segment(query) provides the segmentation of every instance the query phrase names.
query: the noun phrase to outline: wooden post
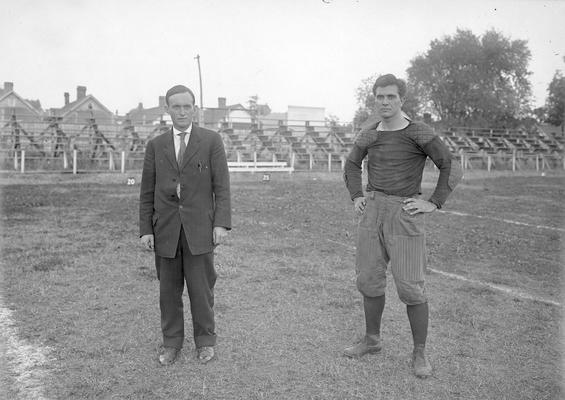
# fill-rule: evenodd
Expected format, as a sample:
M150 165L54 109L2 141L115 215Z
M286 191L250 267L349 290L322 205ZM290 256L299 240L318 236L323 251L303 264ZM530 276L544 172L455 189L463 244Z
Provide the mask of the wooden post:
M545 167L549 170L551 170L551 167L545 156L542 155L541 158L542 160L541 167L543 171L545 168Z
M345 156L342 155L341 158L341 170L343 171L345 167L346 160Z
M111 171L115 169L114 161L113 156L113 152L111 151L109 151L109 170Z
M18 150L14 151L14 170L18 171L18 151L16 151ZM564 167L565 165L565 157L564 159Z
M463 151L461 151L460 154L460 161L462 170L465 170L465 156Z
M257 167L257 153L255 150L253 154L254 170L253 169L252 173L255 173L255 171Z
M274 153L273 152L272 158L272 162L277 162L276 154Z
M25 150L21 150L21 160L20 164L21 168L21 173L25 173Z
M536 171L539 171L539 156L540 155L536 154L535 159Z
M331 172L332 168L332 156L331 152L329 153L328 154L328 172Z
M63 151L63 168L66 169L68 168L68 160L66 151Z
M312 170L313 168L313 157L312 153L309 153L309 169Z
M73 151L73 174L77 174L77 151L75 148Z
M295 154L293 151L291 154L291 164L292 170L294 170L295 162ZM291 173L290 171L289 173Z
M516 150L514 150L512 154L512 171L515 172L516 170Z
M122 151L121 154L121 173L124 174L125 172L125 151Z
M240 161L241 163L241 154L238 150L236 154L238 164Z
M491 171L492 161L492 157L491 155L487 155L487 171L489 172Z

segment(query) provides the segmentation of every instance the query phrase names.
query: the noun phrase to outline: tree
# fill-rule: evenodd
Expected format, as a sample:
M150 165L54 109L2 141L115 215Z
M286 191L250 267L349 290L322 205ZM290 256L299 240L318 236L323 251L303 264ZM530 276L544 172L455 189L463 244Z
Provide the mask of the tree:
M259 99L258 95L254 95L249 97L248 104L248 109L252 119L252 123L257 123L258 109L258 99Z
M268 115L271 111L270 107L266 104L258 104L259 97L258 95L254 95L249 97L248 104L248 110L250 114L252 119L252 123L256 124L259 116Z
M546 121L556 126L562 125L562 131L563 131L565 115L565 78L560 71L557 71L549 85L548 90L548 96L546 100L546 107L547 117Z
M546 107L537 107L532 111L533 117L536 121L538 123L542 123L546 121L547 119L547 111Z
M356 99L358 106L354 116L353 123L354 127L359 127L374 113L375 107L375 100L374 96L372 92L372 87L378 75L375 74L362 80L360 84L356 90Z
M511 40L494 30L487 31L482 37L478 37L468 30L457 30L455 35L433 40L427 52L412 59L411 64L407 71L409 87L412 87L422 109L429 111L444 124L509 127L516 126L530 111L531 87L528 78L531 74L528 70L528 65L531 55L525 40Z
M325 117L325 122L326 126L336 126L340 124L339 116L338 118L335 114L330 114L330 115Z

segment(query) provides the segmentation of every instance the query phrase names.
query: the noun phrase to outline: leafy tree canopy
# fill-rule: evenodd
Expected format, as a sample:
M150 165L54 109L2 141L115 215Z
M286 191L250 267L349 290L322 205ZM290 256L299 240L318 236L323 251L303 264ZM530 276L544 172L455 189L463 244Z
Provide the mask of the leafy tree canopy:
M532 73L527 69L531 54L525 40L511 40L494 30L489 30L481 38L468 30L457 30L456 34L432 41L427 52L414 58L408 70L408 83L419 103L419 110L431 112L440 122L452 125L513 127L530 112L531 87L528 78Z
M555 126L564 125L565 111L565 78L560 71L557 71L548 87L548 96L546 100L546 105L545 107L547 115L547 121Z

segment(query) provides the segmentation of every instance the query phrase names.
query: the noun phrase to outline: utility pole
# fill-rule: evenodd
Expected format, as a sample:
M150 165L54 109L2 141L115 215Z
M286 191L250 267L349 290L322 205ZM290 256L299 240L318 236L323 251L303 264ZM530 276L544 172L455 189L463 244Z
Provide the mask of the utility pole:
M200 57L198 53L195 59L197 60L199 76L200 96L199 122L202 127L204 125L203 116L203 100L202 81L201 70L200 61Z

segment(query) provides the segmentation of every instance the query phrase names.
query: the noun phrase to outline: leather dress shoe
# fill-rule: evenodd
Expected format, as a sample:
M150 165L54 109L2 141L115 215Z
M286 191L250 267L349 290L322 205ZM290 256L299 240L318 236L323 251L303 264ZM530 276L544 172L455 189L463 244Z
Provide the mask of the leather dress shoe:
M173 364L176 360L180 351L179 349L172 347L165 347L163 353L159 356L159 360L160 364L165 366Z

